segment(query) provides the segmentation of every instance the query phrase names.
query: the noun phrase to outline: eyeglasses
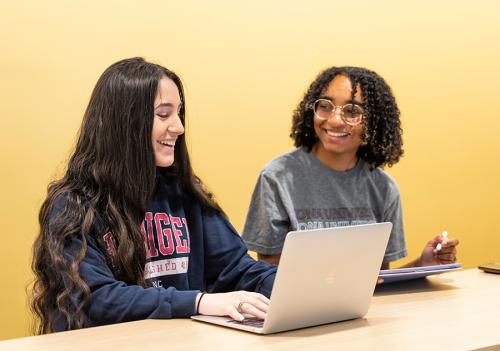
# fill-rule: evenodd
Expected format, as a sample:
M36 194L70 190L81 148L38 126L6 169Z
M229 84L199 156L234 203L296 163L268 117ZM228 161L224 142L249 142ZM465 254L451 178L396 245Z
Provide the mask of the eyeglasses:
M337 106L333 104L330 100L324 99L318 99L311 105L308 106L313 110L316 117L322 120L327 120L334 115L337 108L341 109L340 110L340 116L342 120L347 124L352 125L358 125L363 121L364 111L362 107L358 105L354 104L346 104L342 106Z

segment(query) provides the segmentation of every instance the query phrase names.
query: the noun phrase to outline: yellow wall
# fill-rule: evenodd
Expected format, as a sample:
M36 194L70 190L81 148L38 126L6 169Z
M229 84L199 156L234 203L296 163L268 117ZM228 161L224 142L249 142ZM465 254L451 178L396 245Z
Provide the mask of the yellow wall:
M500 4L497 0L465 1L450 0L392 1L235 1L227 0L195 1L189 0L136 2L87 0L83 1L1 1L0 6L0 103L1 189L0 216L2 232L0 250L0 339L27 335L29 320L24 289L30 278L30 249L37 230L37 213L49 180L62 172L92 88L101 72L112 63L123 58L139 55L158 62L178 72L185 82L188 101L188 139L196 170L215 193L237 228L241 230L252 189L259 171L269 160L293 146L288 137L291 112L318 71L331 65L356 65L368 67L383 75L393 88L402 112L406 155L399 164L389 170L400 184L410 254L415 257L426 240L446 229L461 240L459 258L466 268L490 261L500 261L499 182L500 121L499 102L500 70Z

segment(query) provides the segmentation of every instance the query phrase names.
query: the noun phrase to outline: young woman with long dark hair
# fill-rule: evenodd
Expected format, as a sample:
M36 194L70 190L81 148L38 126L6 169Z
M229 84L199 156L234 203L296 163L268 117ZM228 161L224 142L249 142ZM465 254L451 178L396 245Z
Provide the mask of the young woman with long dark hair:
M36 332L43 333L149 318L189 317L194 314L228 315L237 320L243 320L243 313L265 319L276 268L247 256L247 248L211 195L192 171L184 135L186 102L181 81L174 72L140 58L132 58L117 62L108 68L98 80L85 113L76 147L69 161L65 175L48 186L48 194L39 213L40 232L34 245L33 269L35 274L32 308L39 321Z

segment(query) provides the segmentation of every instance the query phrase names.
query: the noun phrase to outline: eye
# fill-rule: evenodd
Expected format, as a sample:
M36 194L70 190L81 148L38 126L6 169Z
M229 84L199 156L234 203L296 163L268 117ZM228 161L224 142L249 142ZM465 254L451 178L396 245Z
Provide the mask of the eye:
M163 119L170 117L171 113L172 115L172 110L168 108L160 108L156 110L156 115L161 118L165 118Z
M347 104L342 108L345 117L352 118L358 118L362 116L363 114L363 110L360 106L352 104Z
M321 110L322 111L332 111L332 104L326 101L319 101L317 105L317 109Z

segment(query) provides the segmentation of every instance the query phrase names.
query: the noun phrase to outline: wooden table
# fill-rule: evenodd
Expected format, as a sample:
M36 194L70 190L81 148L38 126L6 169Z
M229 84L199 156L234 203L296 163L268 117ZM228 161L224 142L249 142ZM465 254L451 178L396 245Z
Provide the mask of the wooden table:
M0 341L0 350L68 350L77 351L104 350L108 351L137 350L227 350L235 351L246 350L384 350L468 350L484 348L488 350L500 350L500 275L490 274L474 269L443 274L418 280L383 285L377 288L369 311L365 318L287 332L263 336L202 323L187 319L165 320L146 320L47 335Z

